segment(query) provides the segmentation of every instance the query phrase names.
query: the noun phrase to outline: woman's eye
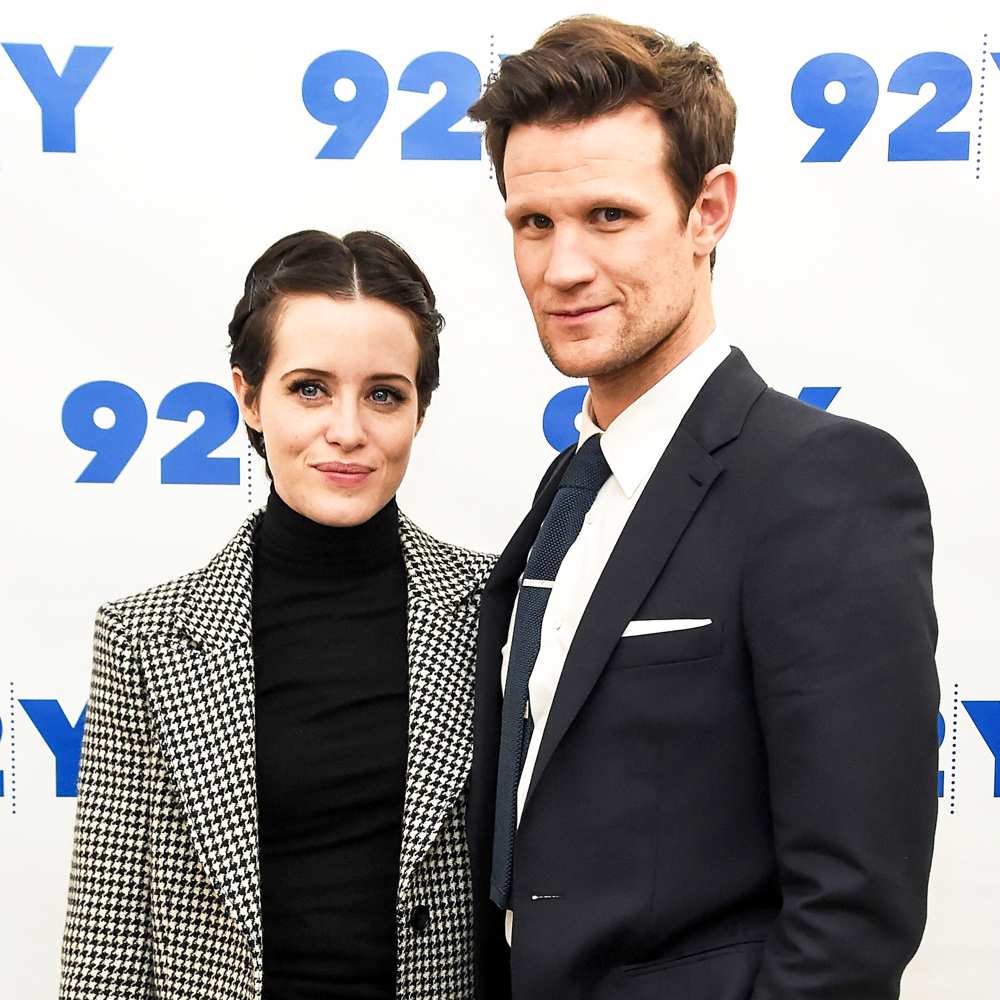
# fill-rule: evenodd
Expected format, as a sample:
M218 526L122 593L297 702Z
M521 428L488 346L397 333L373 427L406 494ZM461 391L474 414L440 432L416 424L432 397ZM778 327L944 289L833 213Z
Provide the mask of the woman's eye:
M311 382L304 382L293 386L293 390L303 399L311 400L318 399L321 393L321 387L315 383Z
M625 214L623 209L612 207L605 207L597 210L598 217L601 222L610 223L618 222L624 220Z
M370 397L374 402L380 405L391 405L401 401L402 396L393 390L383 387L377 387L371 390Z

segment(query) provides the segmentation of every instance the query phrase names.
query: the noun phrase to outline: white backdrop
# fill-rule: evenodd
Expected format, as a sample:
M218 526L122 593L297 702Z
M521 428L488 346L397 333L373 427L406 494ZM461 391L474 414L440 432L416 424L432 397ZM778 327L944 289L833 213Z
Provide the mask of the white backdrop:
M87 691L93 614L98 604L202 565L267 493L240 427L212 454L239 458L238 484L163 484L160 459L199 425L156 418L161 399L191 381L228 385L226 325L249 265L275 238L298 229L380 228L402 243L428 272L448 323L443 339L442 382L417 443L400 503L422 526L448 540L495 551L504 544L553 452L541 429L549 398L569 384L546 364L516 280L501 202L486 160L403 159L400 135L445 93L444 82L423 93L398 90L399 77L416 57L441 50L466 57L484 78L502 53L525 49L548 23L580 10L548 0L508 9L430 0L422 5L283 3L32 2L0 10L0 288L3 311L3 585L0 678L0 996L26 1000L54 996L72 834L74 766ZM720 324L771 385L797 396L803 387L841 387L829 408L886 427L913 453L929 488L937 543L935 577L942 689L941 812L925 941L904 979L904 1000L987 1000L998 993L1000 679L996 675L999 468L994 447L998 320L996 238L1000 213L1000 39L1000 11L995 4L733 2L677 7L621 0L603 11L702 43L719 57L739 109L735 162L741 185L734 225L719 251L714 290ZM302 95L303 76L315 59L337 49L367 53L389 81L386 110L355 158L316 158L335 129L310 114ZM78 387L100 380L135 389L149 415L145 432L122 410L116 429L142 439L113 482L76 482L93 456L72 442L110 422L95 407L129 395L124 389L86 389L64 427L63 404ZM799 98L835 123L826 141L846 143L874 102L871 119L839 160L801 162L822 132L799 118L790 95L799 75ZM73 75L97 55L78 51L74 71L47 83L37 47L61 75L75 46L111 48L74 110L66 112ZM943 113L894 148L912 158L889 160L890 134L931 100ZM378 93L363 80L357 96L367 108ZM823 67L845 81L824 88ZM815 56L841 54L802 72ZM909 70L920 93L904 93Z

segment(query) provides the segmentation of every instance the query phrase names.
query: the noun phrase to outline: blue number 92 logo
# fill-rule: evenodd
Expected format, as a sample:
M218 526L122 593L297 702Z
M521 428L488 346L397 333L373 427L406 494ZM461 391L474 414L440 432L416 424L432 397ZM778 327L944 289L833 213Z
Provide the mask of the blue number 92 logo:
M302 83L302 100L311 117L336 129L316 156L321 159L354 159L378 123L388 104L390 89L388 77L382 65L369 54L353 50L337 50L321 55L307 67ZM444 83L445 92L441 99L401 133L401 158L405 160L479 160L482 154L479 132L456 132L451 129L465 117L467 108L479 98L481 87L480 71L470 59L455 52L437 51L420 55L408 64L400 76L398 90L429 95L434 83ZM349 96L338 96L338 86L346 82L348 86L340 90Z
M934 86L934 94L888 135L887 161L968 161L970 149L970 132L942 129L966 107L972 94L973 76L969 66L957 56L945 52L927 51L908 58L893 71L887 86L887 92L918 96L926 83ZM803 157L803 162L840 162L871 120L878 102L880 86L876 71L865 59L849 53L835 52L817 56L803 65L794 78L791 89L791 103L796 116L805 124L823 132ZM829 89L831 84L839 84L843 94L838 101ZM994 60L1000 66L1000 53L993 53ZM985 40L982 73L986 68Z
M76 447L95 453L76 481L82 483L114 483L134 455L145 436L148 424L147 408L139 392L127 385L114 381L93 381L79 386L68 395L62 409L61 420L65 435ZM161 459L161 482L165 484L234 485L240 483L240 459L233 457L211 456L211 452L229 440L239 425L239 412L235 398L228 390L214 383L189 382L172 389L162 400L156 412L157 419L186 423L193 413L201 413L204 422ZM113 420L98 422L98 411L109 411Z

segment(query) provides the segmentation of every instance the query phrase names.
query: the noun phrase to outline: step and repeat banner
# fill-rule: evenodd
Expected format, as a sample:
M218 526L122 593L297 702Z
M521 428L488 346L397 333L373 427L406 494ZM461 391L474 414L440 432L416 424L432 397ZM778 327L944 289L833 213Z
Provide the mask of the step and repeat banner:
M515 276L503 206L477 130L463 114L505 54L527 48L546 26L581 9L547 0L509 7L426 0L423 4L79 3L38 1L0 9L0 301L2 305L3 655L0 671L0 997L33 1000L55 996L96 606L203 565L268 494L262 463L250 452L229 387L226 326L251 262L278 237L303 228L383 230L410 251L433 283L448 324L442 338L442 381L414 450L400 505L433 534L476 548L498 551L520 518L553 452L572 438L583 390L547 365ZM740 112L734 162L741 183L735 221L719 250L714 285L719 325L771 385L823 408L880 425L900 439L918 462L930 494L936 538L935 589L941 629L940 816L926 937L903 982L904 1000L988 1000L1000 989L997 919L1000 903L1000 682L997 660L1000 464L996 459L1000 189L1000 9L994 4L716 2L710 5L621 2L597 10L703 44L719 58Z

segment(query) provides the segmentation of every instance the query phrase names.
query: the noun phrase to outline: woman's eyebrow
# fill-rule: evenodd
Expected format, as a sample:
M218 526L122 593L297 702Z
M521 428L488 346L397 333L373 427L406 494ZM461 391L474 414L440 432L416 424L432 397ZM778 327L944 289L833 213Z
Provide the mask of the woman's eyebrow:
M285 379L294 375L303 375L313 377L321 377L331 379L337 379L335 373L320 369L310 368L297 368L284 373L280 378ZM384 373L376 373L366 376L366 380L371 381L400 380L412 386L413 380L405 374L397 372L386 372Z
M285 373L281 376L282 380L292 375L300 374L313 376L326 377L331 377L332 373L324 370L312 368L296 368Z

